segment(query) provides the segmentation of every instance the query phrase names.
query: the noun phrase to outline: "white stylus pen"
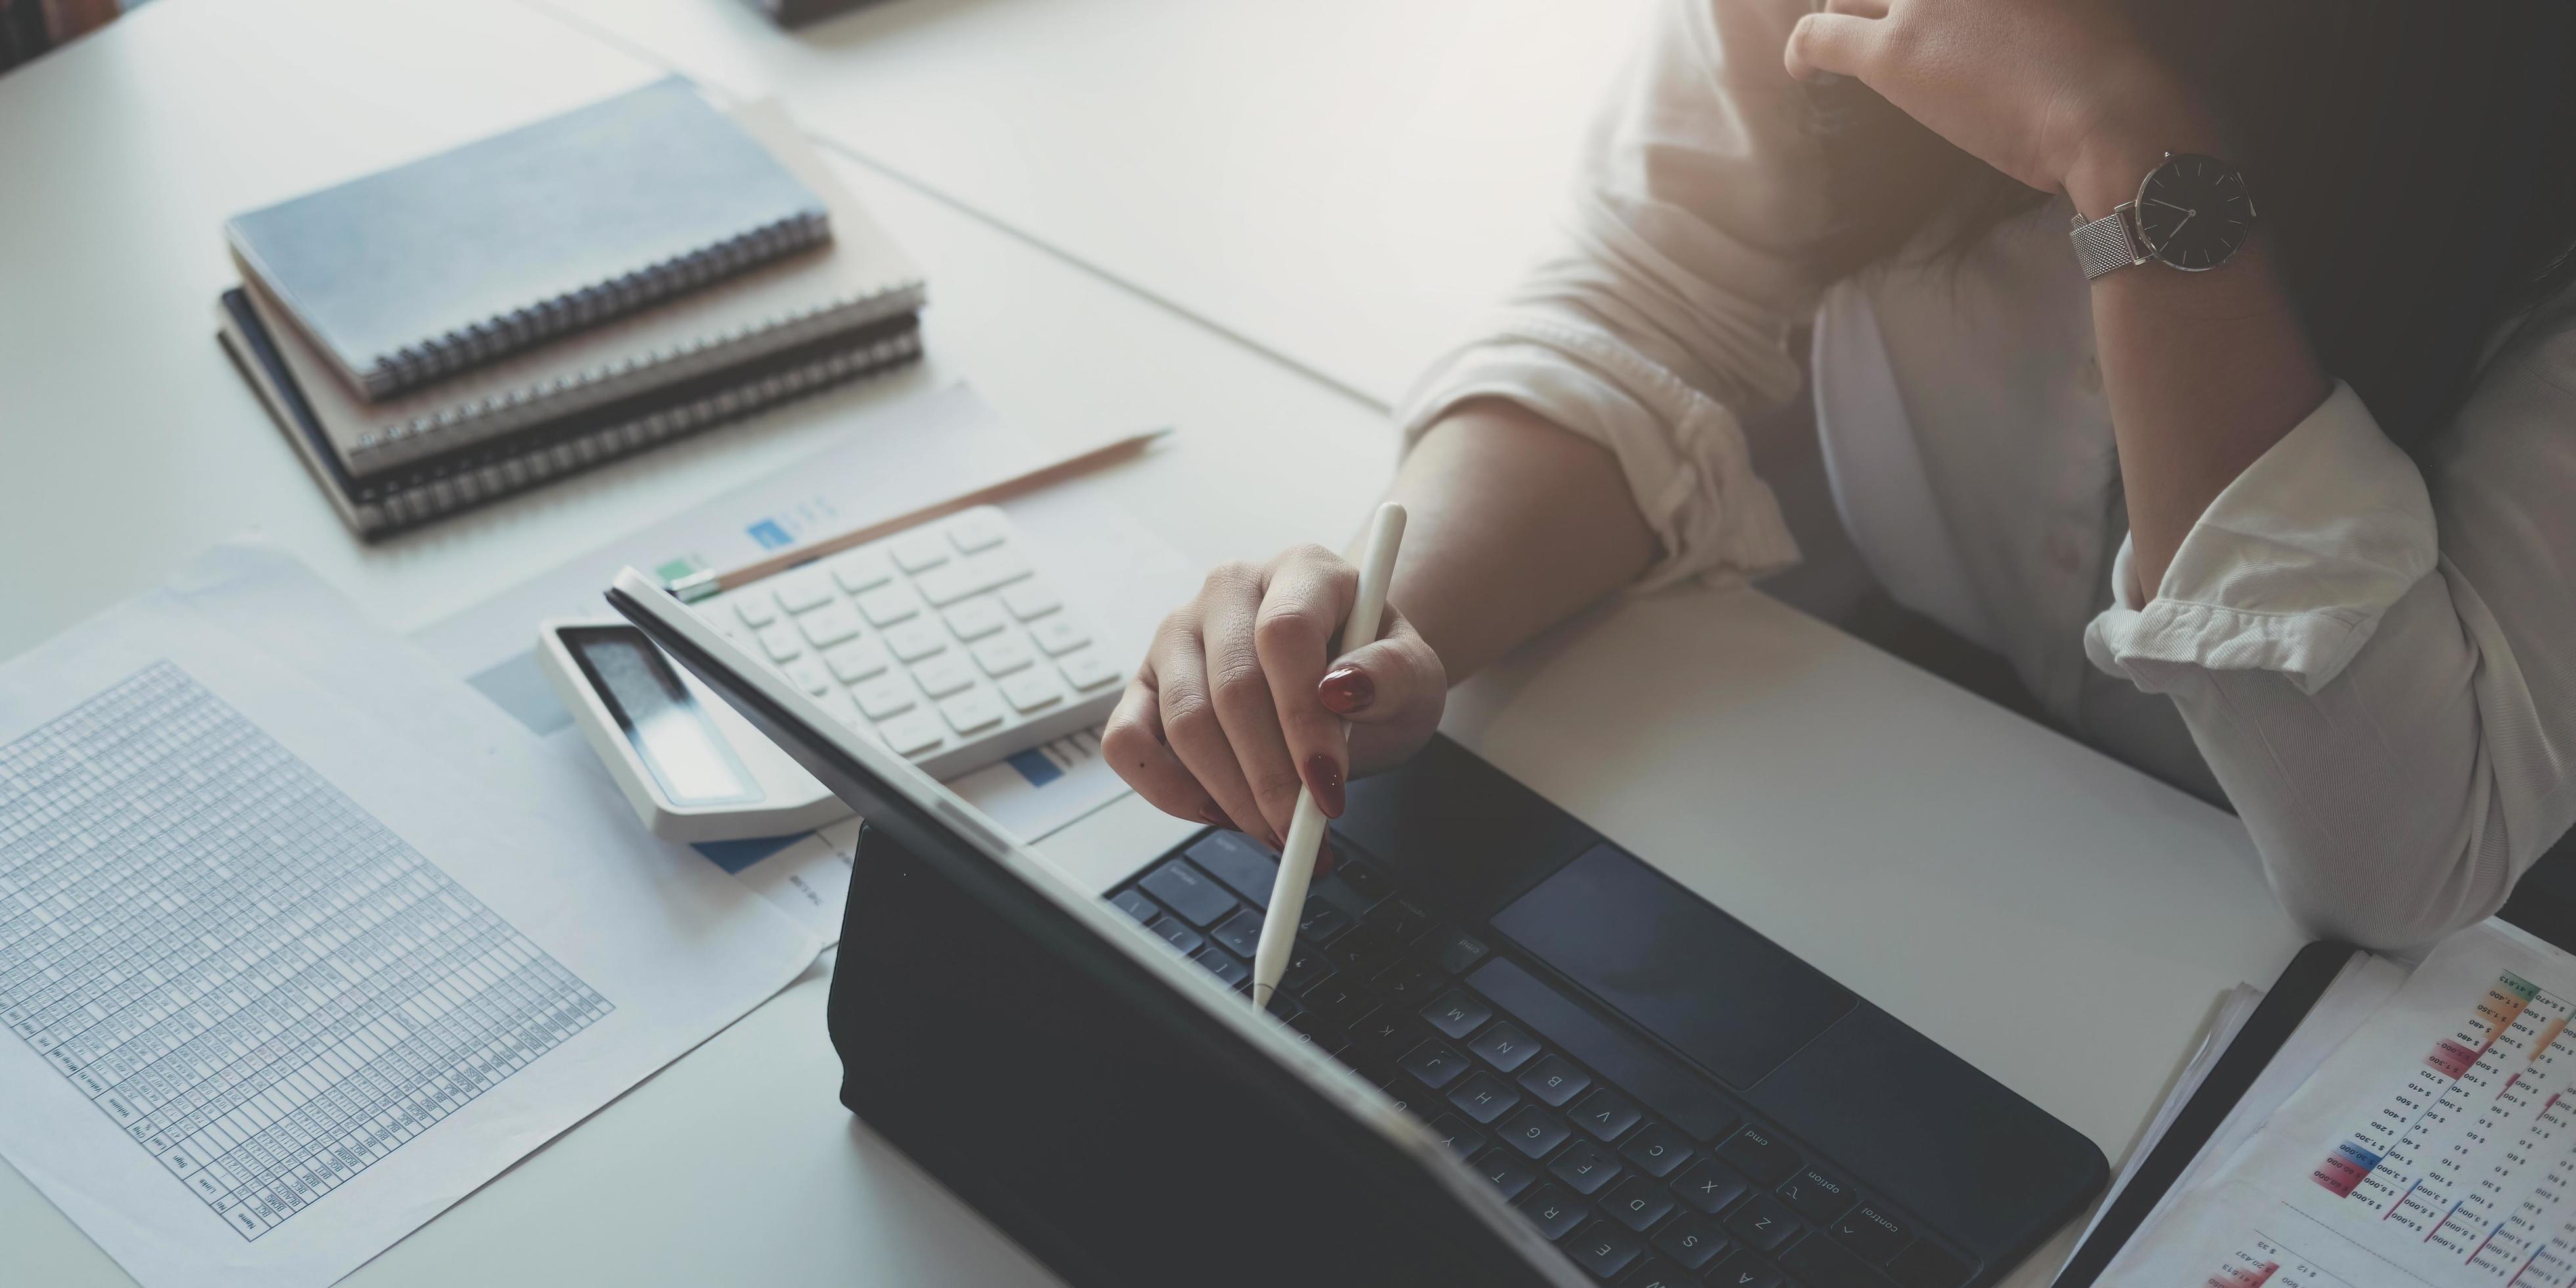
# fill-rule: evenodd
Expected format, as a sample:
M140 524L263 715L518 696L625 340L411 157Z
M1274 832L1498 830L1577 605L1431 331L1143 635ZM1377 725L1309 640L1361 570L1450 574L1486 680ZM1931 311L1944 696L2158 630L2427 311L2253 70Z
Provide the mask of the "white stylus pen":
M1295 950L1294 936L1300 922L1317 855L1328 823L1310 790L1301 787L1265 915L1252 969L1251 992L1257 1007L1267 1006ZM1364 548L1355 596L1336 657L1345 655L1377 640L1386 596L1406 519L1406 511L1396 503L1382 504L1373 515Z

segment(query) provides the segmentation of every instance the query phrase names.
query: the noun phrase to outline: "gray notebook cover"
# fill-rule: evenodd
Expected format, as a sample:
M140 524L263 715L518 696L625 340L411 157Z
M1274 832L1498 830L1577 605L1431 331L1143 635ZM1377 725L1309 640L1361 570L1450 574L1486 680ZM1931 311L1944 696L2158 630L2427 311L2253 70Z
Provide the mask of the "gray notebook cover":
M711 281L829 238L825 202L684 82L675 78L455 150L233 218L226 227L235 251L354 388L377 399Z

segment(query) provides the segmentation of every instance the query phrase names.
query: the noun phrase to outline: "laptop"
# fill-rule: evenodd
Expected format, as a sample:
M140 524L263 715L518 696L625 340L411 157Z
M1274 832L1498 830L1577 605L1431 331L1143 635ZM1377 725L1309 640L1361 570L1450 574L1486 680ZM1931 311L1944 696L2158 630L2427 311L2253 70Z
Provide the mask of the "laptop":
M631 568L608 591L611 604L864 817L828 1008L845 1105L1074 1285L1616 1284L1638 1288L1979 1288L2000 1278L2085 1207L2107 1181L2107 1160L2089 1140L1445 738L1395 771L1354 782L1331 839L1341 861L1301 911L1299 951L1271 1015L1256 1010L1241 988L1275 860L1234 832L1208 829L1101 889L1080 887L902 758L836 724L798 690Z

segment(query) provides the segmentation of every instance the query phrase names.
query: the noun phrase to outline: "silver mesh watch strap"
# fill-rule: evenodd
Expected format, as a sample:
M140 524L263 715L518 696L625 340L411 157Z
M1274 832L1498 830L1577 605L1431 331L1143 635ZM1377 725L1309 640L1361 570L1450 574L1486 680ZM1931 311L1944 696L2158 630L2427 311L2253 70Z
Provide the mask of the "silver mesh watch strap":
M2077 215L2071 236L2078 259L2089 282L2117 269L2144 263L2144 256L2138 255L2124 210L2116 209L2109 214L2087 222Z

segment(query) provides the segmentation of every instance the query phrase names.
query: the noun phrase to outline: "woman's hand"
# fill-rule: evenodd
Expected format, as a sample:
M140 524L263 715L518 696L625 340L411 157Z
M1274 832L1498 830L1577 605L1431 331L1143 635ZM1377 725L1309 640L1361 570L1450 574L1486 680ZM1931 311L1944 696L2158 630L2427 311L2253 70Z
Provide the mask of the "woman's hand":
M1236 828L1277 848L1289 824L1302 780L1329 817L1342 814L1345 778L1388 766L1419 749L1436 729L1446 700L1443 664L1392 602L1385 607L1380 639L1337 659L1339 636L1357 590L1358 570L1328 549L1310 545L1291 549L1264 565L1236 562L1213 569L1198 596L1163 620L1141 668L1107 724L1102 748L1119 774L1149 802L1175 816ZM1341 726L1351 722L1347 747Z
M1793 29L1783 54L1788 73L1804 81L1824 72L1852 76L1958 147L2033 189L2073 192L2081 209L2098 216L2083 181L2089 171L2101 170L2105 193L2131 192L2145 172L2135 160L2194 145L2208 133L2178 81L2153 58L2118 6L2098 0L1827 0L1824 12L1806 15Z

